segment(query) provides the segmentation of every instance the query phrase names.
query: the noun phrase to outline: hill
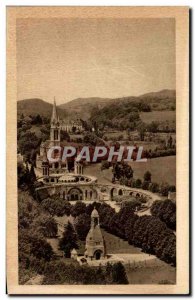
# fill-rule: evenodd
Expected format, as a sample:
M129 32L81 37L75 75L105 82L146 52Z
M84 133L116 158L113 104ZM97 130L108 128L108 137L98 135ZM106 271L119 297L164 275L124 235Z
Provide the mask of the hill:
M166 89L156 92L147 93L140 96L138 97L141 98L155 98L162 99L171 98L175 98L176 96L176 92L175 90L171 90Z
M175 90L169 90L165 89L157 92L153 92L144 94L139 96L133 96L118 98L102 98L96 97L82 98L78 98L64 104L61 104L59 107L63 109L67 109L71 113L77 114L83 119L87 120L91 116L91 111L95 109L99 110L107 106L112 105L117 103L121 103L125 104L131 102L138 102L142 101L150 105L152 110L175 110L176 94Z
M176 91L174 90L169 90L165 89L158 92L154 92L145 94L138 97L139 100L144 101L145 101L151 105L152 110L159 110L157 111L166 110L175 110L176 106Z
M99 129L108 127L109 128L113 128L121 130L125 130L127 129L134 130L139 128L141 120L146 119L148 120L147 123L151 123L153 121L160 122L162 128L166 127L173 131L175 127L175 114L176 98L175 91L164 90L159 92L145 94L138 97L127 97L110 100L105 106L98 109L97 107L91 110L90 120L94 126L98 126ZM164 119L161 118L164 111ZM166 117L170 114L170 118Z
M97 107L97 109L100 109L107 105L110 101L113 101L113 99L107 98L94 97L91 97L87 98L78 98L64 104L61 104L59 107L62 109L68 110L70 113L78 115L81 118L85 120L87 120L90 116L91 112L94 107Z
M145 103L151 107L151 110L161 111L164 110L175 110L176 100L176 94L175 90L162 90L158 92L153 92L141 95L136 97L132 96L119 98L104 98L96 97L82 98L78 98L58 106L58 110L60 118L68 116L73 118L77 117L86 120L90 118L92 112L101 110L105 107L110 107L111 111L113 106L117 107L117 105L127 105L132 102L141 102ZM41 115L49 117L51 116L52 104L49 103L41 99L36 98L32 99L27 99L18 101L17 106L18 112L19 114L23 113L25 115L35 114L39 113Z
M17 104L17 113L19 114L23 114L24 116L29 115L34 115L39 114L46 117L51 117L52 109L52 107L53 105L41 99L35 98L31 98L33 99L27 99L18 101ZM64 110L58 107L58 113L60 117L65 117L67 114L68 113Z

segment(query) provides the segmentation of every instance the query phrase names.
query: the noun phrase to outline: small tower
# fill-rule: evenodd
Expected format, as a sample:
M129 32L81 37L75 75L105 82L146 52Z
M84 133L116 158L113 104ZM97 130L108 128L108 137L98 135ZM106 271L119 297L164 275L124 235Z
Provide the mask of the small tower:
M77 174L81 174L82 176L83 172L83 162L79 160L80 161L75 160L79 157L80 153L80 151L78 148L76 151L76 156L74 160L74 173Z
M83 166L82 162L77 162L75 158L74 165L74 173L77 174L83 174Z
M42 166L42 171L43 177L48 177L49 175L49 162L47 158L47 154L46 149L45 147L43 153L43 158L41 168Z
M85 255L87 257L91 259L92 261L93 259L97 260L101 259L105 257L105 251L104 240L101 231L99 223L99 215L96 209L94 208L91 215L91 226L88 234L86 238Z
M78 255L77 256L77 252L75 248L73 248L71 252L71 258L76 260Z
M57 111L55 99L54 97L54 102L53 107L51 120L50 137L51 146L59 146L60 144L60 125L59 118L57 114Z

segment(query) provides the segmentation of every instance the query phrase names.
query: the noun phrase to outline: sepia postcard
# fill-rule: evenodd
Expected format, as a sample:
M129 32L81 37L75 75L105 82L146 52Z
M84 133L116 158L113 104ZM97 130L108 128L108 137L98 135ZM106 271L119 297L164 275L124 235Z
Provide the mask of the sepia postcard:
M7 288L8 294L115 295L181 295L190 293L189 220L189 29L189 7L123 7L9 6L7 10Z

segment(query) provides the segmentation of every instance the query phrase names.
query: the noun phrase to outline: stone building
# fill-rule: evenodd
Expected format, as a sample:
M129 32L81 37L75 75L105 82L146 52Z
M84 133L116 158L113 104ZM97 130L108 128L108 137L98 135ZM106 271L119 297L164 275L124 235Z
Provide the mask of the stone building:
M84 130L83 126L80 120L78 119L74 120L64 120L60 123L61 127L61 129L69 133L75 134L80 133L82 133Z
M77 252L75 248L73 248L71 252L71 258L76 260L78 256Z
M91 214L91 226L88 234L86 238L85 255L86 258L92 260L96 260L103 259L105 256L105 246L104 241L100 227L99 220L99 215L96 209L94 209Z
M160 197L148 191L132 188L114 184L99 184L96 177L89 175L83 175L83 162L77 162L75 158L71 161L71 167L68 161L62 161L61 154L58 161L54 162L49 162L47 155L49 149L53 146L60 146L63 154L64 147L69 146L74 146L77 150L77 154L79 154L79 145L75 143L75 145L66 141L61 141L60 137L61 129L55 101L54 101L51 120L50 135L50 139L42 143L40 147L40 154L37 158L35 171L36 173L37 179L41 184L36 189L36 198L41 201L46 198L56 196L66 201L105 201L114 200L114 196L127 196L142 197L149 202L154 198L154 200L160 200ZM91 216L91 228L88 234L86 242L86 256L91 259L99 259L105 256L105 248L103 239L99 224L99 217L98 213L95 209ZM59 150L57 153L53 152L55 159L59 154ZM21 160L20 156L17 157Z
M47 158L46 148L44 148L42 163L42 171L43 177L49 177L49 162Z
M37 168L42 169L42 173L44 177L53 174L58 174L67 173L68 171L68 162L66 161L62 161L62 156L64 144L65 143L61 141L61 132L62 128L57 111L55 99L54 98L54 102L52 112L51 120L50 135L50 139L45 141L41 143L40 148L40 155L37 156L36 164ZM47 158L47 153L50 148L56 146L60 146L62 150L60 154L56 148L53 153L53 158L58 158L58 161L50 163ZM76 163L76 161L74 161L74 168L75 174L83 174L83 168L82 163Z

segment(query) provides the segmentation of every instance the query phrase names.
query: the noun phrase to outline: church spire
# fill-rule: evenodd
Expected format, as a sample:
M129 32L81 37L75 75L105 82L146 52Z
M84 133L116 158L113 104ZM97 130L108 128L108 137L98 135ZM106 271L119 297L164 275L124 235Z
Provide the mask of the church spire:
M53 108L52 112L51 123L57 123L58 121L57 111L55 97L54 98Z

